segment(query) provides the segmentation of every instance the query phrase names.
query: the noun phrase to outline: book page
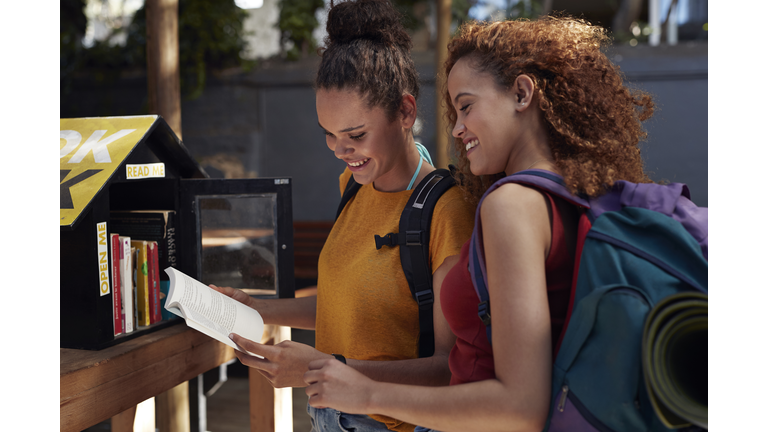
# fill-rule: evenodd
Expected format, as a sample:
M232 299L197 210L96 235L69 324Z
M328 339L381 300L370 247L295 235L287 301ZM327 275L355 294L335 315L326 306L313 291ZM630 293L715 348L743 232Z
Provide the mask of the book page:
M243 351L228 337L231 332L256 342L261 342L264 327L262 318L257 311L216 291L196 280L169 266L165 271L170 277L170 286L166 306L168 311L184 318L188 326L197 330L236 349Z

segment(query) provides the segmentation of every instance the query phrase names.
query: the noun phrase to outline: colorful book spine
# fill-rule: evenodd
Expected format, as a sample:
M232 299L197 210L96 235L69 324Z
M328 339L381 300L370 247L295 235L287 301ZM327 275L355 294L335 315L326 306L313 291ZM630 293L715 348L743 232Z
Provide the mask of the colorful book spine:
M120 258L121 293L124 316L124 323L125 333L129 333L135 330L134 311L134 294L133 271L133 263L131 251L131 241L130 237L120 236L119 240L121 244Z
M150 299L149 264L147 250L148 252L147 241L143 240L135 240L131 239L131 245L136 248L137 255L136 266L136 282L137 302L136 302L138 317L138 326L148 326L151 324Z
M162 244L165 246L160 248L160 257L159 261L161 272L161 281L167 281L168 279L165 268L170 267L177 268L177 253L176 230L176 219L175 212L169 212L167 216L166 233L165 239ZM174 317L177 315L170 314Z
M113 305L113 325L114 335L116 336L125 332L124 326L121 289L120 264L119 259L121 246L118 234L110 234L111 269Z
M150 308L150 323L152 324L161 321L160 302L160 289L159 278L158 255L159 249L156 241L147 241L149 276L150 296L149 300Z
M132 276L133 284L132 297L133 307L133 316L134 328L138 330L139 321L138 316L138 278L137 263L139 259L139 254L137 248L131 245L131 254Z

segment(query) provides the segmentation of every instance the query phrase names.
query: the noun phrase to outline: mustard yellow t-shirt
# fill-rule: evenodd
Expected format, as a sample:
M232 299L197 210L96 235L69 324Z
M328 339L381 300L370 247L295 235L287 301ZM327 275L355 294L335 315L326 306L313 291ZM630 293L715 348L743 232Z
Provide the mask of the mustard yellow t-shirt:
M413 191L381 192L374 189L372 184L362 186L340 214L320 254L318 267L319 271L316 325L316 348L323 352L341 354L348 358L364 360L395 360L416 358L418 354L418 307L412 296L401 266L399 248L385 246L377 251L373 235L384 236L389 233L399 233L399 221L401 213ZM448 190L436 203L430 229L429 257L433 273L450 256L459 254L463 243L471 236L474 220L474 210L464 199L460 190L455 187ZM412 431L414 426L383 416L371 416L384 424L391 430ZM347 168L340 177L340 189L342 194L352 173Z

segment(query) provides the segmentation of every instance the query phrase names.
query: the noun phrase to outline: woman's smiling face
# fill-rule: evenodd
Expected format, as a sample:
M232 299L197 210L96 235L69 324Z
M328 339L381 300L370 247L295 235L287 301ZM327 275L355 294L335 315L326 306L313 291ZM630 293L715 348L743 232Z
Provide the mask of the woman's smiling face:
M473 67L470 59L464 57L457 61L449 75L447 83L448 91L457 115L456 122L452 131L453 136L462 140L472 173L476 175L491 175L505 171L511 155L511 151L521 135L520 117L515 109L517 105L513 91L501 88L490 74L479 71Z
M316 106L319 125L325 131L327 144L337 157L345 162L354 175L355 181L361 184L368 184L375 181L377 190L387 190L387 186L398 182L398 164L404 153L405 147L397 144L405 143L406 131L397 120L390 121L385 111L378 106L370 107L357 91L344 89L340 90L319 89L316 93Z

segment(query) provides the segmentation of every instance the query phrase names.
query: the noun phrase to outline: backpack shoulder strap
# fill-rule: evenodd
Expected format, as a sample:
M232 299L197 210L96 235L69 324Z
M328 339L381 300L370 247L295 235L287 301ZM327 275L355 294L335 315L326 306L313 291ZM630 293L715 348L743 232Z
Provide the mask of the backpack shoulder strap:
M335 220L337 219L347 203L357 192L360 189L361 185L354 180L354 176L350 176L346 186L339 205L337 209Z
M545 170L532 169L519 172L502 179L493 184L486 193L483 198L488 195L491 191L506 183L516 183L531 186L559 197L575 205L587 208L591 208L588 200L582 197L571 194L561 176Z
M559 175L543 170L533 169L519 172L499 180L488 189L481 199L477 207L474 227L469 250L469 269L472 282L479 299L478 308L478 316L486 327L486 332L489 344L492 340L490 306L490 300L487 285L487 277L483 245L482 227L480 219L480 208L485 198L492 192L501 186L508 183L517 183L533 187L542 190L559 197L575 205L588 209L590 205L589 201L581 197L572 195Z
M400 246L401 263L413 297L418 304L420 332L419 343L419 357L431 356L434 352L433 306L434 300L432 270L429 259L429 252L430 230L433 211L438 200L447 190L455 184L455 180L447 169L439 169L434 171L422 180L413 193L401 216L399 229L400 233L405 233L405 245Z
M398 233L389 233L383 237L374 235L377 250L384 246L392 247L400 246L401 265L412 295L418 304L420 333L419 342L419 357L428 357L434 353L434 332L432 308L434 301L431 266L429 260L429 249L430 229L433 211L438 200L456 182L448 169L437 169L426 176L415 188L401 214Z

